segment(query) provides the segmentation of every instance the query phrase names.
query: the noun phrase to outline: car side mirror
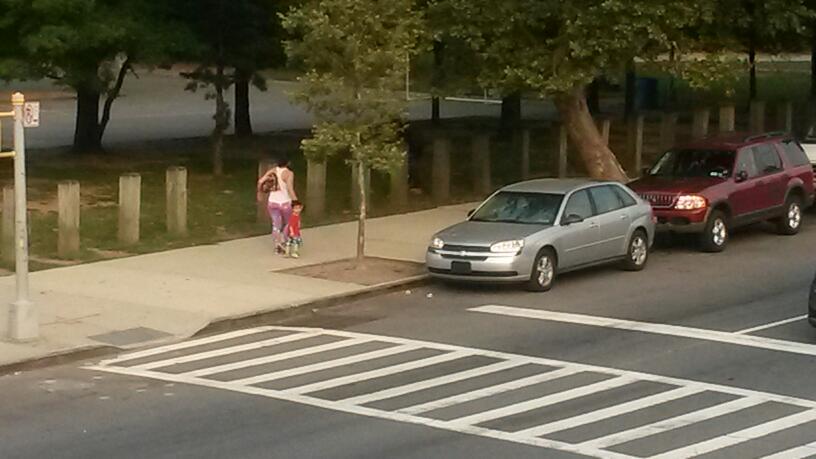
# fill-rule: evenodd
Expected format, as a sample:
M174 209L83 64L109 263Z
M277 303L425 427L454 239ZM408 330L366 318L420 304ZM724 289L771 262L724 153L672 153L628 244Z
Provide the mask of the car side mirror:
M467 216L468 218L470 217L475 213L476 209L471 209L467 212Z
M746 171L742 170L737 173L735 177L735 182L738 183L746 181L748 178L748 174Z
M570 214L562 219L562 225L564 226L568 226L573 224L580 223L584 221L584 219L578 215L574 214Z

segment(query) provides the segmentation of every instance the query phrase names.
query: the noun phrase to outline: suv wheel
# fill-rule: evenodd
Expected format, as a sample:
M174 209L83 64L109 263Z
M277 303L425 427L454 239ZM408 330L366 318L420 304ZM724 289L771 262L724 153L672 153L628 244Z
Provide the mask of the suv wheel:
M634 232L629 242L626 256L622 263L622 269L629 271L639 271L645 268L648 259L649 253L648 238L645 232L639 229Z
M552 250L548 249L543 249L536 257L532 267L530 278L527 284L528 291L541 292L550 291L556 276L557 266L556 258Z
M782 217L781 217L776 220L777 230L780 234L787 235L793 235L798 233L800 229L803 215L801 199L797 196L790 196L787 200L785 206L785 212Z
M704 231L700 237L700 241L701 249L706 252L720 252L724 250L728 242L730 236L729 231L729 223L725 214L721 211L716 210L711 213L705 227Z

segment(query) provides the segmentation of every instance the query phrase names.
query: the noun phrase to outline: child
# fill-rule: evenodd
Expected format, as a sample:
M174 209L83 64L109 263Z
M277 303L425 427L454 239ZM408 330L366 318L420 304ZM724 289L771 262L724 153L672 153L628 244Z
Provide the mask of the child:
M287 226L286 233L288 237L287 248L287 256L294 258L299 258L299 250L303 242L301 235L301 214L304 206L299 200L292 200L292 213Z

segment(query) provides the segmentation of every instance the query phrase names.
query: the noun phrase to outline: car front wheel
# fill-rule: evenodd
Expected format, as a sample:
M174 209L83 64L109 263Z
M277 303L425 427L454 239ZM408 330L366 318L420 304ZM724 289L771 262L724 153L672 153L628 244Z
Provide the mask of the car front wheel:
M713 211L710 216L705 226L704 232L700 236L700 245L702 250L706 252L720 252L724 250L728 242L730 236L729 231L729 223L725 214L721 211Z
M527 291L544 292L551 289L555 279L557 270L557 263L555 255L551 249L544 249L536 257L532 267L530 278L527 284Z
M792 196L787 199L785 206L785 213L780 218L776 220L777 228L778 233L785 235L793 235L798 233L800 229L803 215L801 199L797 196Z

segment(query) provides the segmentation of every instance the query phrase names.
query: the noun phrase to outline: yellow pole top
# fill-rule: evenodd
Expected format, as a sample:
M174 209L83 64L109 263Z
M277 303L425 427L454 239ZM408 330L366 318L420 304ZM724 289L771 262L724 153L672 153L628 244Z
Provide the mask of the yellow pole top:
M25 101L25 98L23 94L19 92L17 92L12 95L12 105L17 106L23 105Z

